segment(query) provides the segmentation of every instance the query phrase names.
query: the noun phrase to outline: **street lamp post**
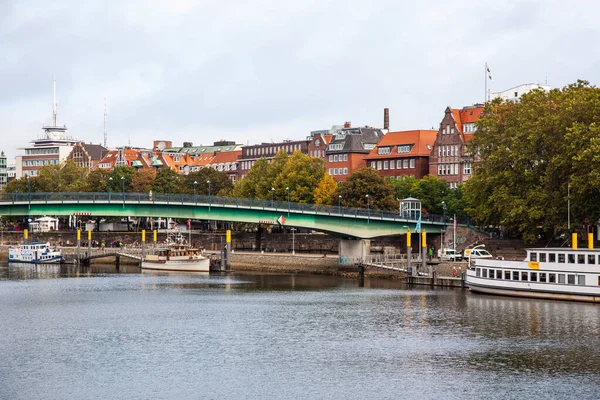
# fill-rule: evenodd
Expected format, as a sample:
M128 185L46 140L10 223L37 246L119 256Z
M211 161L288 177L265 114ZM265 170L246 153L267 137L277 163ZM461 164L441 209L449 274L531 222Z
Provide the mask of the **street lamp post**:
M289 218L290 210L290 188L288 187L286 187L287 194L288 206L288 216Z
M446 220L445 213L446 215L446 205L445 201L442 201L443 215L443 221L442 219L443 225L441 237L441 254L445 254L445 251L444 240L443 240L445 232Z
M368 216L368 223L370 223L370 199L368 193L366 196L367 200Z
M125 202L125 177L123 176L121 176L122 186L122 191L123 200L122 202L123 208L124 210Z
M194 195L194 199L193 197L194 203L196 203L196 186L198 182L196 181L193 182Z
M209 205L209 213L211 209L211 184L210 180L207 180L206 182L208 185L208 189Z
M109 183L107 187L108 195L108 200L110 204L111 195L110 192L111 194L111 187L113 179L112 177L109 177L108 182L109 180Z
M28 173L27 177L28 187L28 207L30 210L31 206L31 191L30 180L30 176Z
M274 205L274 193L275 189L273 186L271 189L271 206L273 209Z
M341 203L342 195L338 195L338 213L341 214Z
M292 234L292 255L295 255L295 228L291 228Z

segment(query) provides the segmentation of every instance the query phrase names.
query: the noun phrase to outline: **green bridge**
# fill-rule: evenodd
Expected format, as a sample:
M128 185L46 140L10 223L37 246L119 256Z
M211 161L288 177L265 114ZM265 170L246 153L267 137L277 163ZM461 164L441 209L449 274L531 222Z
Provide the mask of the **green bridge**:
M0 194L0 216L87 215L94 217L169 217L179 219L194 219L259 224L277 224L287 227L305 228L328 233L350 239L366 239L415 231L417 223L415 218L404 218L399 214L386 211L306 204L264 200L208 196L180 195L155 195L151 197L146 193L10 193ZM436 216L436 221L421 221L421 231L439 233L444 225L440 216Z

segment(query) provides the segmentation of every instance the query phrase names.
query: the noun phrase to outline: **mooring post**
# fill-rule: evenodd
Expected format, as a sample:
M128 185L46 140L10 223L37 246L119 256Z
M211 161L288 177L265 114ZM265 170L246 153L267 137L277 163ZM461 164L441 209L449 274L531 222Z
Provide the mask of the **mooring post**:
M118 271L120 266L120 256L118 255L115 256L116 260L115 262L116 266L116 270Z
M80 251L81 233L81 229L77 229L77 248L76 253L77 251L76 258L76 263L79 264L81 260Z
M231 247L232 243L231 236L231 230L227 230L226 233L225 255L225 270L228 271L230 270L231 252Z
M92 255L91 251L92 239L92 231L88 229L88 257L91 257Z
M141 255L142 261L145 257L145 249L146 235L146 231L144 228L142 231L142 241L141 239L142 251Z
M411 233L407 231L406 235L407 255L407 276L414 276L414 273L412 265L412 254L411 237Z
M426 236L426 232L422 232L422 245L421 243L422 251L422 269L424 272L426 265L427 267L427 247ZM429 276L431 276L431 271L427 271L429 272Z

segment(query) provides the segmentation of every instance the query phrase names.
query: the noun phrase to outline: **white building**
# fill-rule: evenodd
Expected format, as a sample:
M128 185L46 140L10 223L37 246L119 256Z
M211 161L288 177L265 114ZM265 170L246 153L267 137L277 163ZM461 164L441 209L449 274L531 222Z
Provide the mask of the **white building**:
M32 145L21 148L26 153L15 158L16 169L15 173L17 179L26 176L36 176L40 168L46 165L57 165L63 162L71 152L77 140L65 135L67 125L59 126L57 124L56 85L56 81L54 81L53 125L42 126L44 132L41 137L35 140L31 141Z
M495 100L493 99L499 98L503 100L514 101L519 101L522 95L530 92L535 89L541 89L545 91L551 91L552 87L545 85L535 84L532 83L528 84L524 84L499 92L490 92L490 100Z

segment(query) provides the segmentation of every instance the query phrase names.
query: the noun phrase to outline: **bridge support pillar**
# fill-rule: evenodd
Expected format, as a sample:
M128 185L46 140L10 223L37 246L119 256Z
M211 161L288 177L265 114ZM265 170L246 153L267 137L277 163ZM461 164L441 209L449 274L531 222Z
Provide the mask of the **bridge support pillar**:
M116 269L119 270L120 264L120 255L116 255L115 257L115 261Z
M362 239L341 239L339 243L339 261L340 265L355 266L359 266L370 254L370 240Z

